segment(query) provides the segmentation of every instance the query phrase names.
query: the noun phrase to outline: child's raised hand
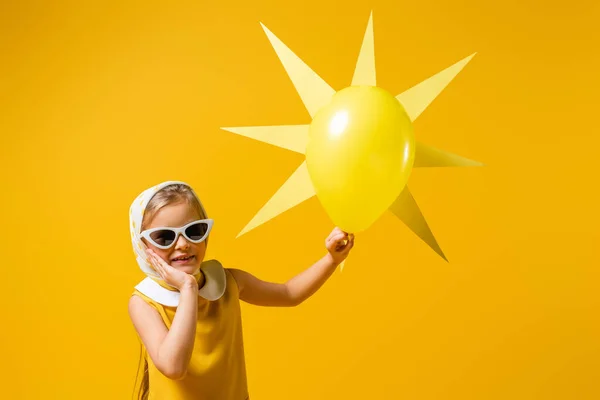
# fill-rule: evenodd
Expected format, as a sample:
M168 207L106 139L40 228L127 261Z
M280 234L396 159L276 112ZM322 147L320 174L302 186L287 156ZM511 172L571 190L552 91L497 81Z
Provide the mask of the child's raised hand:
M187 285L198 288L196 280L193 276L177 269L171 266L155 253L151 249L147 249L146 251L153 266L156 271L166 283L176 288L180 291Z
M350 251L354 245L354 235L343 232L340 228L336 227L330 234L326 240L325 243L327 249L334 262L338 265L344 261L347 257Z

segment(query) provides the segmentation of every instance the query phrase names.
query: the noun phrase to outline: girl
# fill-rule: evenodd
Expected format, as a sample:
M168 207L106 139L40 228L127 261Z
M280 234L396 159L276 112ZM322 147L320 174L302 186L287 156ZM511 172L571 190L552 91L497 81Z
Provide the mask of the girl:
M129 301L129 314L142 343L143 375L138 394L139 399L179 399L244 400L249 399L246 374L239 300L262 306L297 306L317 291L346 257L354 244L354 236L335 228L326 240L327 254L312 266L283 284L262 281L249 273L236 269L224 269L217 260L204 261L209 235L213 224L192 188L184 182L168 181L146 190L135 199L130 209L130 229L133 247L140 267L148 277L137 285Z

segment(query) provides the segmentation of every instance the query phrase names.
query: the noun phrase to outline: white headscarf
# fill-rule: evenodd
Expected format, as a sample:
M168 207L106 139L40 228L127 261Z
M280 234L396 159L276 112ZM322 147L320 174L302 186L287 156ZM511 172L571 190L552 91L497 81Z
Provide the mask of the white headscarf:
M176 184L182 184L189 187L198 200L203 211L205 211L199 198L189 184L181 181L166 181L147 189L137 196L131 205L129 213L131 241L138 265L144 274L151 278L162 280L161 276L153 269L146 253L147 247L141 237L141 227L143 218L147 205L155 194L162 189L168 186ZM210 260L202 263L200 268L205 276L205 285L200 289L199 294L203 297L210 300L215 300L221 297L225 289L226 278L224 270L220 264L214 260ZM198 275L199 271L195 271L194 275ZM150 281L145 283L151 285Z

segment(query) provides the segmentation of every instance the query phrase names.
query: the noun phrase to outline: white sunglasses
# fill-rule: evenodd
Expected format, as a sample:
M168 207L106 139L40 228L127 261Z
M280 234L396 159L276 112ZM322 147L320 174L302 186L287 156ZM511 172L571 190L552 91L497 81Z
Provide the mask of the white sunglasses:
M173 246L176 242L180 234L181 234L189 241L193 243L200 243L206 239L212 228L214 221L211 219L204 219L191 222L184 226L179 228L165 227L159 227L146 230L140 233L141 237L145 238L155 246L161 249L167 249Z

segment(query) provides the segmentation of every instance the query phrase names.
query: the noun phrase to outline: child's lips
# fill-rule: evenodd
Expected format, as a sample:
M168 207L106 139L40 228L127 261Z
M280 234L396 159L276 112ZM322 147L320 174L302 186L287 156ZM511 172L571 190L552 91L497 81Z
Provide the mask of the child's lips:
M174 260L172 261L174 264L181 265L187 264L192 262L195 260L195 256L190 256L189 258L180 260Z

